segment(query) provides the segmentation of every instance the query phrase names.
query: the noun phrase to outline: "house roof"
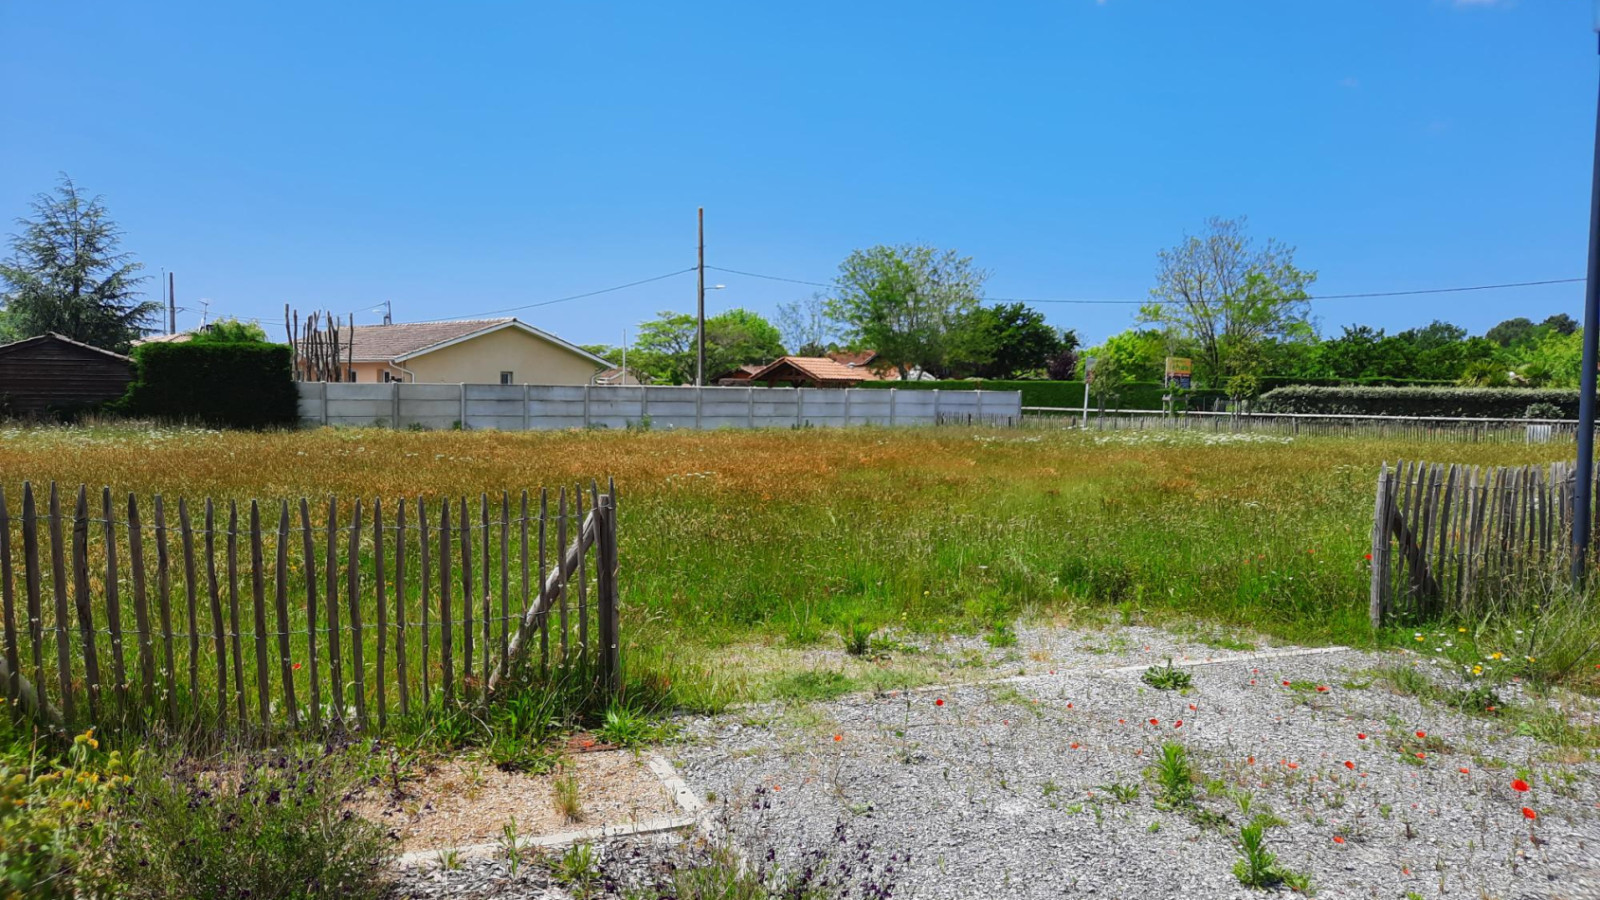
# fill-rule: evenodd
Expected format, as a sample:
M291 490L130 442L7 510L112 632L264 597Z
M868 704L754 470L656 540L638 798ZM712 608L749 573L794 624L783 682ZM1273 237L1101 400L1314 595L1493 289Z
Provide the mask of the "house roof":
M133 362L130 358L121 354L71 339L54 332L48 332L40 335L6 344L0 346L0 354L15 352L25 348L49 341L54 341L99 354L124 362Z
M192 332L185 331L167 334L161 334L144 337L132 341L132 346L139 346L152 343L179 343L186 342L192 338Z
M857 351L831 351L826 354L827 358L847 366L856 367L867 367L879 354L874 350L859 350Z
M356 361L405 361L475 337L508 328L514 328L545 340L602 366L611 366L610 362L560 338L513 318L480 319L379 325L360 325L341 331L341 339L350 342L340 350Z
M826 357L808 357L786 356L781 357L751 376L751 380L760 381L772 378L786 366L794 369L807 378L820 382L877 380L873 373L863 368L854 368Z

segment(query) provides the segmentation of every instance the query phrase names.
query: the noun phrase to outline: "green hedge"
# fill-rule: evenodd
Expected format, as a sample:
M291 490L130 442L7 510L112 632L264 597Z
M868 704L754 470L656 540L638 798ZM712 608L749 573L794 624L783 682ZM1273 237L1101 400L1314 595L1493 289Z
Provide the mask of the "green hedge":
M293 380L291 349L286 345L252 342L222 343L188 342L147 344L134 349L135 378L117 407L124 414L170 420L197 422L213 426L257 429L278 426L293 426L297 421L297 391Z
M908 382L890 381L863 381L859 386L864 388L914 390L954 390L1021 391L1023 406L1082 408L1084 396L1084 381L1012 380L990 380L970 379ZM1133 382L1125 385L1118 405L1122 408L1158 410L1162 408L1163 385L1153 382Z
M1308 413L1343 415L1427 416L1492 418L1523 418L1529 406L1535 403L1549 403L1560 409L1563 417L1576 417L1579 391L1517 388L1377 387L1339 387L1293 386L1279 388L1262 395L1255 409L1260 412Z

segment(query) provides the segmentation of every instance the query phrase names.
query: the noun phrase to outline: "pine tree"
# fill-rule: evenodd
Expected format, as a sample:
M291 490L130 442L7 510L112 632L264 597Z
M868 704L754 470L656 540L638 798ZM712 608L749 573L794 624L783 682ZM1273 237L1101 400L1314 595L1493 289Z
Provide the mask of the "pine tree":
M118 249L122 232L108 217L100 197L85 197L70 178L64 175L53 194L40 194L33 203L34 218L17 220L23 231L11 237L11 257L0 264L0 285L3 289L5 338L15 340L52 332L95 346L123 353L160 312L160 302L141 300L142 265Z

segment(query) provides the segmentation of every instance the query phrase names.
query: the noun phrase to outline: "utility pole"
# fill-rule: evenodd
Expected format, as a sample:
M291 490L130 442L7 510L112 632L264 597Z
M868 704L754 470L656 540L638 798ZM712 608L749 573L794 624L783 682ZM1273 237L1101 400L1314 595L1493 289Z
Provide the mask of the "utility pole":
M1600 352L1600 109L1597 109L1595 155L1591 189L1591 210L1581 371L1579 417L1575 474L1572 542L1573 546L1572 574L1575 584L1582 586L1591 539L1591 508L1593 485L1597 374ZM1600 32L1600 5L1596 6L1595 32Z
M392 325L392 301L388 300L384 300L384 307L385 310L383 324L386 325Z
M698 207L698 260L697 269L698 273L697 302L697 341L696 386L704 386L705 348L705 264L704 221L704 208Z
M176 323L175 286L175 273L168 273L168 321L169 329L168 334L177 334Z

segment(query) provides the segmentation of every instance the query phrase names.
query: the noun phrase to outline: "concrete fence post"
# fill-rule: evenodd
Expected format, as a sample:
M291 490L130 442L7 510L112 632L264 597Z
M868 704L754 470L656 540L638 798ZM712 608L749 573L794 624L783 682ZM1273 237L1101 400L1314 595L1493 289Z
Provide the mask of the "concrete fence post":
M747 427L751 429L755 429L754 401L755 399L755 388L749 387L747 390Z
M522 430L525 431L531 430L531 386L526 383L523 386L522 413Z
M849 427L851 418L851 408L852 392L858 389L850 388L844 388L844 409L843 426Z
M468 410L467 385L463 382L460 386L460 427L463 431L468 430Z
M981 425L983 419L983 390L980 388L975 391L976 397L976 418Z
M889 388L889 404L890 408L889 413L889 424L892 426L896 424L897 414L897 388Z
M586 430L591 424L591 412L590 408L591 396L591 385L586 383L584 386L583 397L583 426Z
M321 418L323 427L329 425L329 384L326 380L321 383Z
M940 424L942 421L941 417L940 398L940 389L935 388L932 392L934 396L934 424Z
M399 430L401 426L400 422L401 414L401 410L400 381L391 381L392 393L391 404L392 408L391 425L392 429Z
M796 404L795 425L796 429L802 427L804 422L803 403L804 393L803 395L804 388L796 386Z
M702 430L702 421L703 403L705 387L703 385L694 387L695 395L695 430Z

